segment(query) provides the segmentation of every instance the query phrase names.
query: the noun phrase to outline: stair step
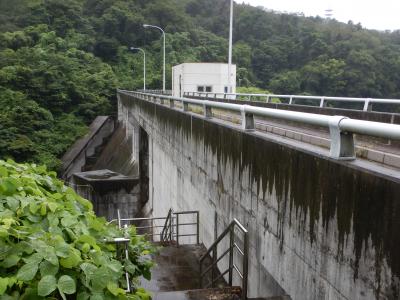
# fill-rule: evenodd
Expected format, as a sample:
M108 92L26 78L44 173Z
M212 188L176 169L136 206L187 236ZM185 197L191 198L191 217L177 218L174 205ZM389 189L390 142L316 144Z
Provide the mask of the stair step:
M222 288L207 289L187 290L188 291L159 292L153 293L152 300L240 300L241 292L240 287L226 287Z
M150 281L141 278L141 286L152 292L162 292L183 291L199 289L210 284L211 271L203 279L203 286L200 285L199 274L199 259L206 251L205 245L182 245L176 246L170 245L161 248L158 254L153 256L156 265L152 270L152 277ZM227 286L225 281L222 277L214 286L220 288ZM206 260L203 271L209 266L209 262ZM218 276L219 272L215 275Z

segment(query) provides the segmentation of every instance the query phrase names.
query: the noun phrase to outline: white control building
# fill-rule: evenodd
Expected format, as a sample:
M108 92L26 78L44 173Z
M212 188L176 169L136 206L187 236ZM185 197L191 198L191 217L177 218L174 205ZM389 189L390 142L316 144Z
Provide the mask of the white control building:
M185 92L197 92L220 93L236 93L236 65L231 65L231 90L228 89L229 84L228 75L228 64L224 63L183 63L172 68L172 94L176 97L183 97Z

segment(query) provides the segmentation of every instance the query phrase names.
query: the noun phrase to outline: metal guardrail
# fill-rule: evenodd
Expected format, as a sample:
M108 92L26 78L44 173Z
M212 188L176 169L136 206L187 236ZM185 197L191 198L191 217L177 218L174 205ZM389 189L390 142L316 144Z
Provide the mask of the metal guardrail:
M233 272L235 271L241 279L242 283L242 300L247 299L248 273L248 257L249 249L248 230L235 218L210 247L204 255L200 259L200 286L203 287L203 277L211 271L211 282L204 288L214 287L217 281L227 274L228 274L228 282L229 286L233 286ZM218 276L216 276L216 271L218 268L218 262L229 254L229 261L228 268ZM218 257L218 245L229 235L229 248L223 252L223 254ZM240 248L237 243L235 237L235 229L237 228L243 233L243 249ZM235 264L234 257L235 250L243 257L242 266L242 270L240 271L239 267ZM203 271L203 264L206 258L210 256L212 252L212 264Z
M119 90L118 92L139 99L165 105L165 101L169 102L169 108L175 108L175 102L180 102L184 112L189 112L189 104L203 107L203 111L204 117L210 119L213 117L212 110L214 108L238 112L242 115L242 130L255 130L255 125L254 116L266 117L301 123L309 125L324 127L329 129L331 142L330 151L330 157L336 159L347 160L351 160L355 159L354 134L364 135L389 139L400 140L400 125L352 119L342 116L331 116L283 110L253 106L228 103L205 100L201 100L168 96L137 92Z
M161 242L172 242L174 237L176 237L177 246L179 246L179 237L185 237L196 236L196 243L199 244L199 211L192 211L174 212L171 208L168 213L167 217L145 218L121 218L120 214L120 210L117 210L117 219L112 220L108 223L116 223L120 229L125 228L131 223L147 221L151 221L151 226L144 226L136 227L137 230L144 230L147 232L141 236L149 236L153 237L159 234ZM105 242L110 243L114 243L117 248L117 252L121 252L119 246L122 245L122 253L119 258L122 265L125 260L129 260L129 252L128 250L130 239L125 237L121 238L117 238ZM196 224L196 233L190 234L179 234L179 226L192 226ZM179 223L179 215L189 215L191 214L196 216L196 221L187 223ZM126 292L130 293L132 290L131 280L128 272L126 270L125 276L127 287ZM154 226L154 220L166 220L163 226ZM155 232L157 228L163 228L160 234ZM174 225L176 230L174 234Z
M137 91L141 92L154 94L158 94L170 96L172 95L172 90L164 90L166 91L160 90L147 90L149 89L143 90L144 89L140 90Z
M287 99L289 105L295 104L305 106L313 106L299 103L294 103L298 100L315 100L319 101L319 108L327 107L328 102L336 102L359 103L363 103L363 111L373 111L373 104L387 104L400 105L400 99L390 99L368 98L340 97L318 96L296 95L263 94L230 93L218 93L196 92L187 92L183 95L189 97L199 97L220 99L237 100L258 101L256 100L264 102L269 103L274 99Z
M110 223L118 222L118 226L121 228L130 225L135 225L138 235L146 237L153 241L158 238L160 242L170 242L175 241L179 247L181 237L196 237L196 243L199 244L199 211L190 211L174 212L170 208L168 215L164 217L136 218L120 218L110 221ZM180 222L180 215L195 215L195 221L191 222ZM195 232L191 233L180 233L181 229L187 226L195 226ZM157 225L156 221L163 221L163 225ZM144 225L136 225L141 223L148 223Z

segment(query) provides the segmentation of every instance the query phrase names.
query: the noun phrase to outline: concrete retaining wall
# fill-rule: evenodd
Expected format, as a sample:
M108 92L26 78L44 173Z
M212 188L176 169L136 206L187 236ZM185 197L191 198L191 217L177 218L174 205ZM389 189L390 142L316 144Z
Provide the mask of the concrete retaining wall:
M355 163L334 161L322 155L274 141L265 134L243 132L236 127L222 124L128 96L120 95L119 104L119 120L125 124L139 124L149 134L149 211L153 211L153 216L165 216L170 206L177 210L200 210L200 228L201 240L208 248L215 238L215 228L219 234L232 219L236 218L246 226L250 233L250 262L249 295L265 297L287 293L294 299L399 299L400 281L400 179L384 173L384 169L363 167Z

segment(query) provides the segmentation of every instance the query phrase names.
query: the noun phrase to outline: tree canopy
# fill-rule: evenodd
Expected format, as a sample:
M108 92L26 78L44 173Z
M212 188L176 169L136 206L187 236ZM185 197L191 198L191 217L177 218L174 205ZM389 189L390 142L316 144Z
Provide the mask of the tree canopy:
M229 0L0 0L0 103L7 109L0 112L0 129L2 136L0 143L0 157L48 163L54 169L59 165L58 158L76 138L84 133L87 125L97 114L113 114L115 110L115 88L137 89L142 87L142 55L128 50L131 46L144 48L147 54L147 83L149 88L160 88L162 79L161 35L159 31L141 27L144 23L155 24L164 28L167 34L167 87L171 85L171 67L182 62L227 62L227 44L229 17ZM375 97L400 98L400 31L386 32L365 29L359 24L339 22L335 20L273 12L243 4L234 4L234 38L233 61L238 65L238 84L245 87L255 87L276 93L295 94L316 94L330 96Z

